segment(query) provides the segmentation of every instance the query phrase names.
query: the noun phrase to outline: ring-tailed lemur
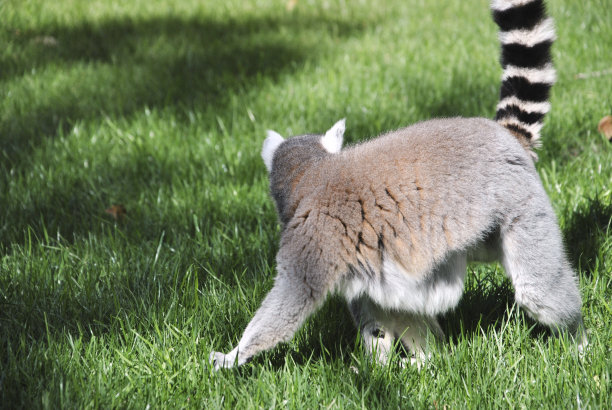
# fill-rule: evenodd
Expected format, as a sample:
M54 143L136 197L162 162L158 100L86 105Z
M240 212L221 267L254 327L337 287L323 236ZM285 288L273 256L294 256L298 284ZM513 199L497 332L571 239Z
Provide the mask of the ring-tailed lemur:
M258 353L288 339L333 291L346 297L368 349L377 360L386 361L394 337L422 357L427 330L440 338L443 334L435 316L456 306L462 294L468 258L500 260L514 285L516 302L537 320L555 331L566 330L582 345L586 342L581 313L581 300L575 274L566 259L556 218L530 155L539 138L542 119L549 109L548 94L555 77L549 50L555 36L552 21L546 14L542 0L493 0L492 11L500 32L503 73L500 99L495 121L479 118L438 119L395 130L365 143L341 149L345 123L342 119L323 135L303 135L286 140L271 130L263 144L262 155L270 176L270 187L282 227L275 283L248 325L237 347L227 354L212 352L209 359L215 368L239 366Z

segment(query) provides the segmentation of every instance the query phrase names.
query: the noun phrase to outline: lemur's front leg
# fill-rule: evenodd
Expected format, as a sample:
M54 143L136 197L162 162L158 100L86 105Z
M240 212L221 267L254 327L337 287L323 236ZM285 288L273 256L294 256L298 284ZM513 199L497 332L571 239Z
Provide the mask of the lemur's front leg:
M263 301L261 305L248 325L237 347L228 353L212 352L209 359L215 370L239 366L245 363L255 355L274 346L279 343L290 340L305 320L324 300L326 293L323 289L313 289L301 273L289 272L279 266L279 272L274 285Z

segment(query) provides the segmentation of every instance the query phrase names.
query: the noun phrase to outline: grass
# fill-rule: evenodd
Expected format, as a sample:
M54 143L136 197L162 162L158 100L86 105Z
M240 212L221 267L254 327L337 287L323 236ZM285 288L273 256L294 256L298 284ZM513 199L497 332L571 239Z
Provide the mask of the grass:
M435 352L426 369L373 366L366 358L343 302L333 297L288 343L260 356L239 370L214 373L206 362L210 350L230 350L272 283L279 231L259 150L268 127L286 135L323 131L340 118L347 117L349 143L362 140L394 128L436 116L493 116L500 74L495 28L489 17L487 2L365 1L299 1L291 12L279 1L132 0L128 2L9 0L0 3L0 392L0 407L154 407L326 407L612 408L612 297L612 146L595 129L600 118L612 113L610 62L612 51L612 11L605 1L574 2L548 1L559 31L554 53L559 75L543 137L538 168L558 214L571 258L579 274L591 349L579 359L568 340L552 338L514 307L511 287L497 265L471 266L465 296L457 309L442 318L449 342ZM125 204L128 214L118 222L103 211L113 204Z

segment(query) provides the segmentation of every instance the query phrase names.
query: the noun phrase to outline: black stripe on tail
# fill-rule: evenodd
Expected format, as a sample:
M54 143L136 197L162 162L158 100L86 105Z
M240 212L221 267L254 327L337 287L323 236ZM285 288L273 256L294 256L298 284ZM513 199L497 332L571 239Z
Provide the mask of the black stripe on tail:
M551 46L555 39L555 33L552 19L547 15L544 0L493 0L491 5L494 21L500 28L501 55L500 59L503 70L500 98L496 113L495 120L513 132L528 149L537 147L543 119L550 107L548 102L550 90L555 81L555 71L552 65Z

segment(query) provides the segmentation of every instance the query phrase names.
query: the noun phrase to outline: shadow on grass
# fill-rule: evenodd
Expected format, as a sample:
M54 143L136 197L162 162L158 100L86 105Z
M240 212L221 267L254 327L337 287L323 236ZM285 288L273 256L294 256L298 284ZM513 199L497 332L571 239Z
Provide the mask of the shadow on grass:
M269 237L254 245L245 238L233 238L234 226L240 226L240 232L261 232L262 214L257 204L217 198L199 206L197 216L191 210L177 206L161 215L153 208L134 213L130 208L126 224L116 227L102 213L112 194L93 186L86 176L76 174L73 179L51 186L44 192L35 193L26 206L16 198L2 198L4 217L0 224L0 330L0 368L10 369L11 375L0 374L0 382L27 385L25 373L37 364L27 358L34 342L74 335L86 338L112 331L122 334L116 327L135 318L136 323L147 323L153 313L163 318L165 308L197 306L199 285L208 281L208 271L233 273L246 261L272 260L275 219L268 222ZM298 70L306 60L315 60L323 48L317 43L302 41L306 32L329 32L342 37L363 29L365 23L305 15L263 18L224 22L169 17L142 21L112 20L91 26L47 27L19 34L14 43L26 50L12 60L0 60L0 84L17 84L0 117L0 169L29 172L31 154L40 144L71 129L78 121L100 118L124 118L146 107L179 108L177 115L192 110L209 111L225 116L230 97L258 86L266 79L273 81ZM172 176L187 169L180 159L148 164L148 158L131 158L129 164L95 170L100 181L120 181L118 188L136 198L145 190L171 188ZM79 237L86 243L89 234L90 243L79 248L85 255L77 256L59 243ZM245 169L239 176L245 184L252 183L254 164L243 163ZM208 233L217 228L226 243L209 243ZM43 36L52 36L57 43L46 47L33 41ZM203 236L197 240L192 219L198 219ZM105 246L97 250L97 234L104 233ZM159 251L165 254L180 251L167 259L156 257ZM91 254L102 255L90 261ZM54 239L58 232L64 239ZM165 231L163 242L158 236Z
M127 217L118 224L126 236L136 242L156 241L161 232L166 232L167 241L181 235L194 236L194 217L205 234L214 229L230 224L240 224L244 232L257 232L265 215L270 228L275 226L276 219L270 216L274 205L269 201L259 203L249 203L235 195L229 195L223 173L207 174L197 181L193 181L193 172L201 158L171 157L153 153L145 155L127 155L111 167L101 161L87 172L65 173L63 179L43 184L44 188L30 193L22 188L20 195L0 197L0 201L5 219L0 219L0 254L15 246L23 246L28 239L28 229L32 229L37 238L42 238L46 232L53 237L61 236L63 240L72 243L75 239L99 234L114 226L113 218L104 211L110 205L119 201L127 206ZM256 184L261 176L253 174L252 170L262 166L260 157L249 155L240 160L240 166L231 172L231 184L244 195L254 195L258 202L261 195L256 195L248 188ZM173 202L171 198L174 189L180 192L192 190L194 194L186 193L198 203ZM137 207L129 206L135 202L139 203ZM22 201L21 194L27 199Z
M211 111L220 116L226 115L229 97L259 86L264 79L275 81L285 74L295 72L307 60L315 60L322 50L320 44L304 40L304 33L328 32L334 36L349 36L367 26L367 21L350 22L330 16L288 14L283 16L248 18L241 20L183 19L172 16L141 21L118 19L74 26L50 26L24 32L11 31L14 43L24 51L0 61L0 84L13 82L11 99L6 104L7 109L0 116L0 168L17 174L31 171L30 153L47 140L68 131L79 121L98 118L121 118L129 116L145 107L176 107L179 121L191 111ZM32 193L25 205L16 198L3 198L3 210L7 218L0 226L0 249L25 240L24 235L15 234L14 226L32 226L40 235L45 227L51 233L59 232L70 241L75 235L93 232L104 209L116 198L138 198L140 192L171 186L174 177L188 168L182 159L129 158L129 163L113 167L103 166L89 171L98 181L94 187L90 178L78 175L72 179L50 185L44 193ZM245 184L253 184L253 173L244 170ZM241 163L245 170L253 170L250 157ZM42 44L40 38L55 38L51 45ZM105 190L106 184L123 196Z
M260 364L269 362L274 369L281 370L289 358L298 365L306 365L308 361L319 362L340 360L348 366L352 363L351 352L359 348L358 335L345 301L340 296L334 296L324 304L322 309L305 322L306 331L298 333L297 340L290 343L283 344L272 352L254 358L254 363ZM500 331L513 315L518 315L533 327L531 331L532 338L551 334L547 328L537 323L515 307L514 292L509 280L501 279L503 272L496 271L489 274L466 290L459 304L455 309L440 317L440 322L446 337L446 342L455 343L461 338L472 338L492 329ZM398 345L400 354L405 354Z
M287 17L252 18L241 21L222 21L168 17L138 21L120 19L71 27L43 27L35 31L12 33L13 41L23 53L0 60L0 83L12 82L16 84L6 111L0 118L0 145L3 149L0 163L4 168L27 167L29 151L45 138L50 138L68 130L79 120L106 116L115 117L126 116L144 107L160 107L179 106L197 110L213 109L221 114L225 108L228 95L251 87L263 78L278 79L283 73L297 70L305 60L315 58L320 49L316 43L294 39L305 32L333 32L337 36L347 36L364 27L365 22L353 23L327 17L301 15L297 17ZM46 37L56 39L50 46L40 42ZM48 76L45 71L49 67L53 68ZM41 90L34 100L31 95Z
M441 325L445 332L447 339L451 342L455 342L463 337L471 338L493 329L499 332L512 317L517 314L528 326L532 326L530 333L532 337L551 334L547 327L540 324L531 318L515 304L515 293L510 281L505 275L501 267L488 271L481 279L467 278L468 284L461 300L457 307L444 315L440 319ZM472 269L468 267L468 276L473 275Z
M578 266L585 273L589 275L593 272L595 263L598 261L601 263L606 263L606 259L600 256L600 250L612 226L612 203L605 204L598 198L587 200L587 203L580 206L570 217L567 222L564 230L566 247L574 266Z
M217 197L202 205L198 216L188 209L173 207L155 220L153 211L146 211L130 216L123 223L113 223L101 218L90 221L92 234L82 236L73 248L70 240L58 237L51 231L42 233L36 231L36 227L24 229L23 244L11 243L0 257L0 327L4 336L9 335L6 324L11 323L26 331L29 337L35 339L43 337L49 329L60 332L81 329L105 329L122 312L145 312L149 305L163 307L173 298L182 297L184 292L191 292L189 283L206 284L214 274L232 288L235 281L261 280L261 270L266 266L273 266L276 234L274 228L276 221L269 209L257 209L260 205L243 201L229 202ZM62 229L86 230L89 226L80 221L82 226L74 226L65 223ZM250 231L257 237L243 235ZM250 271L244 272L246 262ZM41 203L40 211L47 210ZM197 233L194 218L199 225ZM235 273L243 278L234 278Z

